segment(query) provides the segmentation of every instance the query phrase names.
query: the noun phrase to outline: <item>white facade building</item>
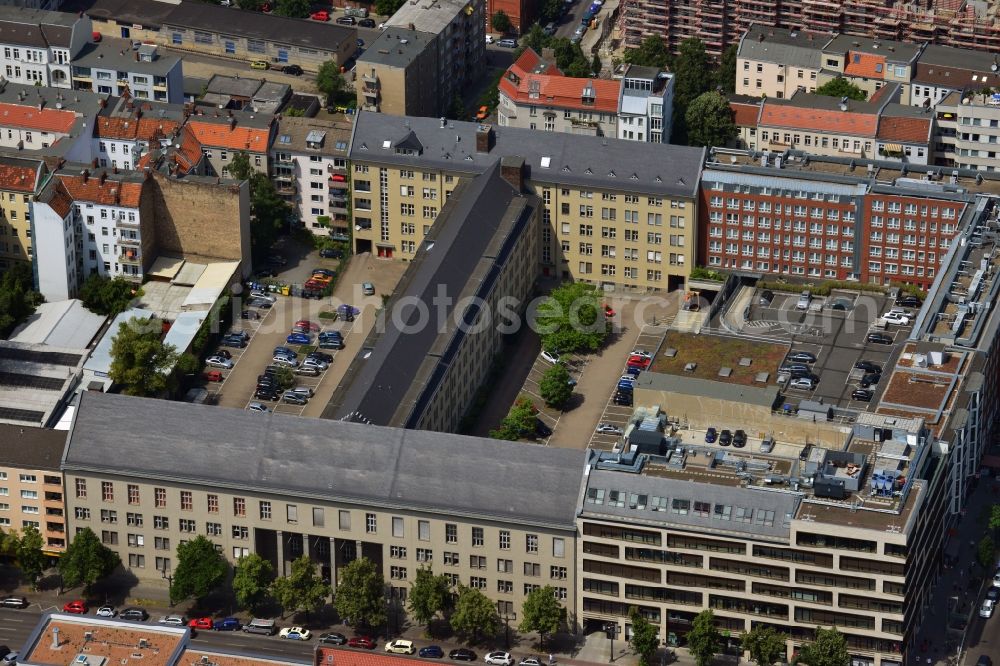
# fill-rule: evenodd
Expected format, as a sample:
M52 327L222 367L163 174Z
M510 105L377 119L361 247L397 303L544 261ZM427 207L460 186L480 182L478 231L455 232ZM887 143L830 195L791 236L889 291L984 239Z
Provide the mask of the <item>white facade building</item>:
M621 139L659 143L669 143L671 133L674 86L673 74L655 68L631 65L626 69L622 82L618 108L618 123L617 138Z
M68 89L72 87L71 68L70 63L92 39L92 26L89 17L71 13L45 11L8 6L1 6L0 14L0 71L8 81L33 85L49 86Z

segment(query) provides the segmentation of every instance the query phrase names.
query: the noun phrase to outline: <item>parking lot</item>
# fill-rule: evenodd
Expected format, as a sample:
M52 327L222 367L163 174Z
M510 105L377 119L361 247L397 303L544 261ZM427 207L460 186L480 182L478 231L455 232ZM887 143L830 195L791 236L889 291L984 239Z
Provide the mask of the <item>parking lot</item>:
M808 364L812 373L820 378L813 389L797 388L782 383L789 404L804 400L820 400L824 403L864 411L877 402L882 388L879 384L869 386L873 393L870 401L855 399L851 396L865 372L854 368L858 361L869 361L888 372L899 346L911 333L916 310L907 307L908 320L906 324L879 324L880 317L895 305L883 294L835 290L827 297L814 297L807 311L796 309L800 294L775 292L773 300L768 304L760 303L759 290L754 295L744 334L789 342L791 346L790 354L807 351L816 357L816 362ZM867 340L869 333L880 333L888 336L892 344L881 344Z
M540 394L539 383L542 379L544 374L553 365L538 355L526 378L521 393L528 395L533 401L538 410L537 418L545 427L554 432L565 412L546 406ZM573 381L578 383L586 365L586 360L575 355L565 354L560 357L562 362L566 367ZM547 444L551 435L543 436L539 432L536 441L543 444Z

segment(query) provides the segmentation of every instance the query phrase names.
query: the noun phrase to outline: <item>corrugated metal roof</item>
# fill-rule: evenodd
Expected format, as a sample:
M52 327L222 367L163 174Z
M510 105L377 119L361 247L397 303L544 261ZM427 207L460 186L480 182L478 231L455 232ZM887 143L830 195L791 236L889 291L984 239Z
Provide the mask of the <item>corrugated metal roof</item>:
M22 326L8 339L13 342L48 345L72 349L84 349L88 347L106 321L106 317L91 312L84 307L82 301L72 299L68 300L41 304Z

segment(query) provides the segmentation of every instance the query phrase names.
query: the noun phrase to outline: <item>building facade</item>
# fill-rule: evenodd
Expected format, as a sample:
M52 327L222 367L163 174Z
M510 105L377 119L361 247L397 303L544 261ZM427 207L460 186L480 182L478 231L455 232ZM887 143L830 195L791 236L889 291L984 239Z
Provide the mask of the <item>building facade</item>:
M998 153L997 143L1000 139L1000 106L994 94L969 93L949 93L934 109L937 126L934 164L988 172L997 171L1000 167L996 160Z
M130 170L137 168L143 156L151 151L167 148L175 141L179 143L180 128L185 119L183 107L163 104L153 104L147 101L137 100L128 95L109 99L110 105L103 105L94 122L92 153L98 161L98 166Z
M355 82L358 108L370 111L399 115L434 116L450 102L441 97L439 92L437 52L432 46L436 39L434 34L399 27L381 31L367 51L359 57Z
M72 88L70 63L92 39L91 19L76 14L23 8L12 6L0 6L0 27L5 36L0 44L0 67L6 80L17 83L65 88Z
M256 172L268 174L268 158L270 147L274 138L275 118L271 115L236 111L212 112L199 111L196 115L190 116L184 126L201 146L211 173L226 177L231 160L241 153L248 154L250 167Z
M42 160L32 160L13 157L0 156L0 270L8 268L19 262L31 262L33 253L30 212L30 199L39 190L48 170Z
M161 53L156 45L144 44L133 51L122 51L112 44L90 44L72 62L73 88L118 96L130 95L139 99L178 104L182 104L184 100L182 59L177 56Z
M618 127L617 138L627 140L644 141L654 143L669 143L672 125L674 79L671 73L654 68L629 65L623 76L618 104Z
M0 526L8 533L21 533L29 526L38 529L43 541L43 552L54 557L61 554L67 545L67 535L63 489L63 478L59 466L65 443L65 431L22 425L0 424Z
M817 85L817 78L822 65L822 48L833 38L832 34L814 33L810 31L800 31L754 24L741 37L737 50L736 94L756 97L789 98L797 92L813 92Z

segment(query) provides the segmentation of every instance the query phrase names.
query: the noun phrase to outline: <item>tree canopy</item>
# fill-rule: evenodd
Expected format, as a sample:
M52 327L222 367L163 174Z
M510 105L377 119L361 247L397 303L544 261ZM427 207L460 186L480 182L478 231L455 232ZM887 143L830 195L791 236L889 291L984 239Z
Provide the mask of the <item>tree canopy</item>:
M557 22L561 19L563 10L564 0L541 0L538 7L539 15L539 22L533 25L538 25L542 23Z
M381 572L370 559L361 557L351 562L340 571L334 604L340 617L348 619L355 625L369 628L381 626L386 620L386 604L384 596L384 580Z
M191 597L202 599L224 582L227 574L228 565L222 554L216 549L216 545L203 535L199 535L195 539L179 544L176 550L177 563L174 569L169 592L172 604Z
M810 666L848 666L850 662L850 657L847 646L846 638L835 628L826 629L819 626L816 631L816 639L812 642L802 646L799 653L798 662Z
M737 44L732 44L723 51L717 68L715 72L715 86L720 89L725 94L731 94L735 92L737 60Z
M276 15L294 18L305 18L309 16L311 11L311 3L307 0L276 0L274 7L274 12Z
M501 33L506 34L512 29L512 23L510 17L502 10L498 10L491 16L491 25L494 31Z
M545 371L539 384L539 395L545 402L547 406L559 409L563 408L572 396L574 387L570 384L571 378L564 364L555 364Z
M744 634L741 639L742 649L749 652L751 660L759 666L771 666L778 662L784 661L786 654L786 644L787 636L770 627L759 625L754 625L750 632Z
M688 105L685 117L688 144L692 146L724 147L737 135L738 130L735 124L732 110L727 99L715 90L701 94Z
M117 332L112 339L111 356L112 360L109 375L114 382L123 386L123 392L128 395L141 396L153 396L167 389L170 384L170 373L178 360L179 356L174 345L164 344L161 339L162 323L159 319L144 320L134 317L120 325Z
M33 276L30 264L18 262L5 271L0 279L0 338L6 338L12 330L34 312L37 306L44 301L43 297L33 289Z
M336 62L331 60L325 62L319 67L316 77L316 85L318 90L326 96L328 104L337 102L340 94L347 89L347 84Z
M564 284L553 291L538 308L536 316L536 324L544 349L561 352L595 351L603 344L610 331L610 325L606 320L601 303L602 295L596 286L580 282Z
M489 432L491 438L514 441L533 434L536 428L536 421L538 410L527 396L522 395L517 398L498 428Z
M692 622L692 627L687 636L688 646L690 653L695 659L697 666L710 666L714 656L719 652L721 644L721 635L715 625L714 614L710 608L699 613Z
M253 611L260 607L269 596L269 586L273 572L273 568L270 562L256 553L252 553L239 559L236 563L232 586L238 605Z
M250 180L255 171L251 165L249 154L242 150L235 154L229 164L225 167L225 171L228 176L237 180Z
M659 645L658 628L647 620L635 606L629 609L629 616L632 627L632 635L629 642L633 650L638 654L640 666L653 666L655 653Z
M88 526L76 533L57 565L62 578L62 587L72 589L82 584L86 594L94 583L110 574L120 563L119 556L103 544Z
M533 589L524 600L522 608L522 619L518 630L524 632L537 632L540 636L540 642L544 643L545 636L555 633L558 629L562 621L564 610L556 598L554 588L549 585Z
M266 174L257 172L250 178L251 198L251 249L254 262L259 263L268 254L278 235L279 230L286 224L292 211L291 207L278 193L274 184Z
M304 612L307 614L319 611L325 603L331 592L330 586L324 582L317 573L316 566L310 559L308 555L304 554L291 563L291 571L289 576L276 578L271 585L271 594L286 613ZM353 620L356 616L350 616Z
M657 35L650 35L643 39L639 47L625 50L624 62L641 66L656 67L661 69L669 68L672 59L668 49L662 38Z
M867 98L867 93L855 84L842 77L837 77L814 89L816 94L841 98L846 97L851 100L862 101Z
M449 579L443 574L435 575L430 567L421 567L416 571L416 576L411 585L407 601L407 606L414 620L421 624L428 625L435 617L439 613L449 608L451 603L450 584Z
M376 14L384 16L391 16L404 4L406 0L375 0L374 7Z
M92 273L81 286L79 296L88 309L98 314L113 317L126 310L133 299L141 295L142 291L137 284L129 281L122 277L109 278L102 276L97 273Z
M38 529L31 525L27 525L17 539L14 549L18 565L23 575L28 579L32 589L36 589L37 583L46 567L47 558L43 552L44 541Z
M989 535L984 535L979 542L977 548L977 559L981 566L988 569L993 565L996 548L993 537Z
M500 630L501 622L494 602L479 590L460 585L454 609L449 619L452 629L457 633L475 640L482 636L492 637Z

